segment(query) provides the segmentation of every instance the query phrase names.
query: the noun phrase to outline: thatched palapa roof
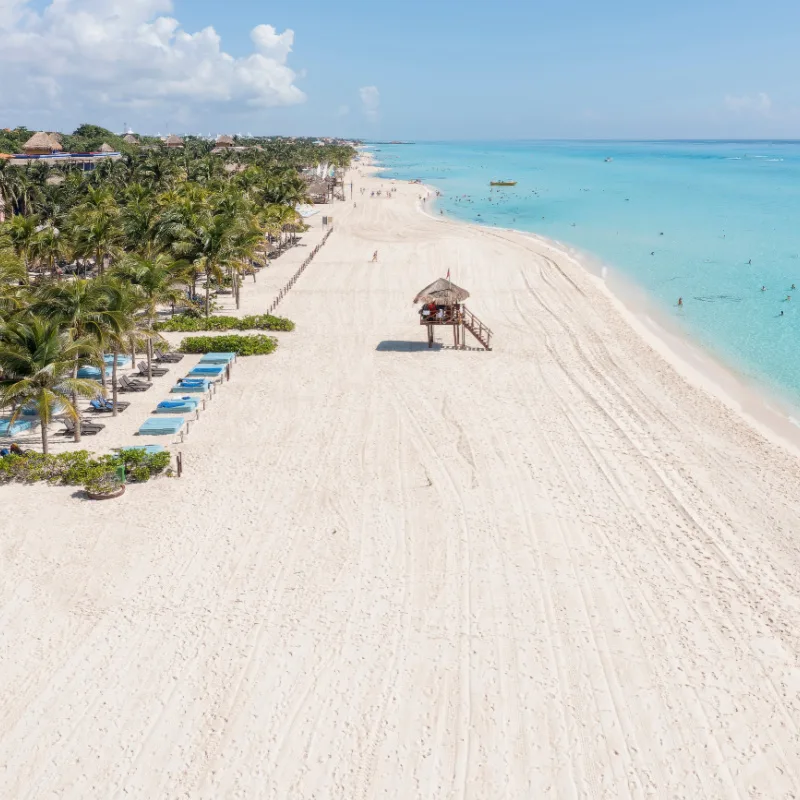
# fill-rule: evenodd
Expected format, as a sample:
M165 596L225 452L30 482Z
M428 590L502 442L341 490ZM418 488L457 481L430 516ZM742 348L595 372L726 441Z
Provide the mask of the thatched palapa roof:
M33 135L23 146L23 150L38 150L59 151L63 150L62 145L45 132L40 131Z
M427 303L434 303L438 305L452 305L463 302L470 296L466 290L457 286L447 279L440 278L419 292L412 304Z
M169 135L165 140L165 144L168 146L183 146L184 142L182 138L176 135Z
M123 137L123 141L128 144L139 144L139 141L135 135L129 133Z
M227 135L219 135L216 140L216 146L231 146L234 144L234 140L231 136Z
M107 143L103 143L99 149L99 152L104 153L110 153L115 152L113 148L108 144Z

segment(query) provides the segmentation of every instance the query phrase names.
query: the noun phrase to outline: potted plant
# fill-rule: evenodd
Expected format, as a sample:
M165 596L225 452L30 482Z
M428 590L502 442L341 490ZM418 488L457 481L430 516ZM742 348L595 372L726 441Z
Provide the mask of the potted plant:
M89 477L84 488L89 498L95 500L99 500L112 499L121 496L125 491L125 485L119 481L117 474L113 470L101 469L95 474Z

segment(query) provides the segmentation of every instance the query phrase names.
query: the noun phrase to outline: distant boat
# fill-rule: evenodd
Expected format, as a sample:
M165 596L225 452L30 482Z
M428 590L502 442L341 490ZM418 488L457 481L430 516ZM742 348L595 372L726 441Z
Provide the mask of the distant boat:
M490 184L492 186L513 186L517 185L517 181L503 180L499 180L495 181L491 181Z

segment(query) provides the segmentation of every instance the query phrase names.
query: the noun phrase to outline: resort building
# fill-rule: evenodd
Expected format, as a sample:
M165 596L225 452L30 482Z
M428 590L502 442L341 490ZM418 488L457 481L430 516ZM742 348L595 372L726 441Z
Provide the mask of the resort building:
M36 132L23 146L24 154L28 156L51 155L63 151L63 147L58 139L45 132Z
M123 138L123 140L126 144L133 145L138 145L139 141L137 137L131 133L127 133Z
M20 166L24 166L33 163L56 164L75 164L85 171L92 171L98 161L109 159L115 160L120 158L121 154L113 149L109 144L104 143L97 152L83 153L74 153L64 152L60 134L52 134L44 132L37 132L23 146L23 153L10 156L10 163Z
M184 140L180 137L176 135L168 135L164 141L164 146L171 148L184 148Z
M215 149L225 149L234 147L234 140L231 136L225 135L221 135L217 137L215 144Z

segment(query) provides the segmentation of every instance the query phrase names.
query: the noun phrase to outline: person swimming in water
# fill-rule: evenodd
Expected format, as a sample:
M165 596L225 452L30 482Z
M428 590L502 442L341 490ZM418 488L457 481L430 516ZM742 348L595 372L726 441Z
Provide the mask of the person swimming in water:
M679 297L677 303L678 307L682 307L683 306L683 302L682 297Z
M762 292L766 291L766 287L763 285L762 284L761 290Z
M794 283L791 285L791 289L793 290L796 290L796 287Z

